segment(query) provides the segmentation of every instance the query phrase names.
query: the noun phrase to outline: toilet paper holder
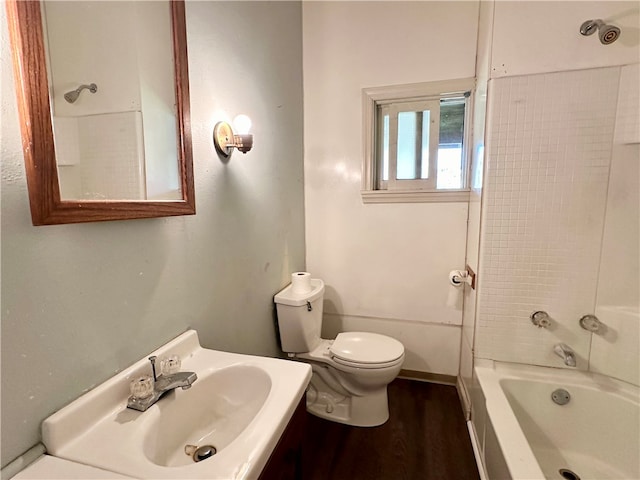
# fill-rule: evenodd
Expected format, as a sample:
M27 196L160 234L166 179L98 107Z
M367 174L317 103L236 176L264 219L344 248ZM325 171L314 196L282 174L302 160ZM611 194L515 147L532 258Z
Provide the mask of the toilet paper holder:
M452 286L458 287L465 283L469 285L473 289L475 289L475 283L476 275L471 268L467 265L465 270L452 270L449 274L449 281Z

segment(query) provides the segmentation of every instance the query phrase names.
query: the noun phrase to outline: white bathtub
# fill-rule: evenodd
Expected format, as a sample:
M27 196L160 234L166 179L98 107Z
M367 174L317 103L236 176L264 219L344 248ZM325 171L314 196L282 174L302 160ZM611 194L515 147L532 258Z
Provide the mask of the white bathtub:
M480 391L475 394L473 425L487 476L492 480L503 478L524 479L640 479L640 388L602 375L579 371L488 362L475 368ZM558 405L551 398L552 392L561 388L569 392L571 398L568 404ZM484 405L476 405L478 397Z

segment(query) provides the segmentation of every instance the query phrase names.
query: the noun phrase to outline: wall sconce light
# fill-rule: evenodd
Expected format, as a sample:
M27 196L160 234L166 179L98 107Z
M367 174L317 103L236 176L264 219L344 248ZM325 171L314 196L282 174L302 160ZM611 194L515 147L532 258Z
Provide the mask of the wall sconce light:
M213 139L216 150L226 158L230 157L235 147L244 154L252 149L253 143L253 135L248 133L251 126L251 121L247 115L238 115L234 120L234 124L238 133L236 134L229 123L224 121L218 122L215 126L213 132Z

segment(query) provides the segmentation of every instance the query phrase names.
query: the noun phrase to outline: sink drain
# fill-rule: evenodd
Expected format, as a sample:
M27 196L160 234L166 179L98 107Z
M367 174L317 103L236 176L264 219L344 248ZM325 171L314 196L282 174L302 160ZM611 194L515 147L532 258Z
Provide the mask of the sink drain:
M560 469L559 472L562 477L567 480L581 480L579 476L577 474L570 470L566 469Z
M206 445L198 447L194 445L186 445L184 450L186 455L192 456L194 462L199 462L207 459L218 453L215 447L211 445Z

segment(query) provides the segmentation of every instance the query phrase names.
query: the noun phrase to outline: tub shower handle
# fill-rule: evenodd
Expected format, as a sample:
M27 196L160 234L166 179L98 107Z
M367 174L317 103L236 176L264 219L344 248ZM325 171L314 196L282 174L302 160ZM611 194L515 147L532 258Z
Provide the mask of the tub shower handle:
M593 333L600 334L604 333L605 327L603 323L594 315L589 314L582 317L579 321L580 326L584 329L588 331Z
M533 325L539 328L548 328L551 324L551 318L547 312L541 311L537 311L531 314L530 319Z

